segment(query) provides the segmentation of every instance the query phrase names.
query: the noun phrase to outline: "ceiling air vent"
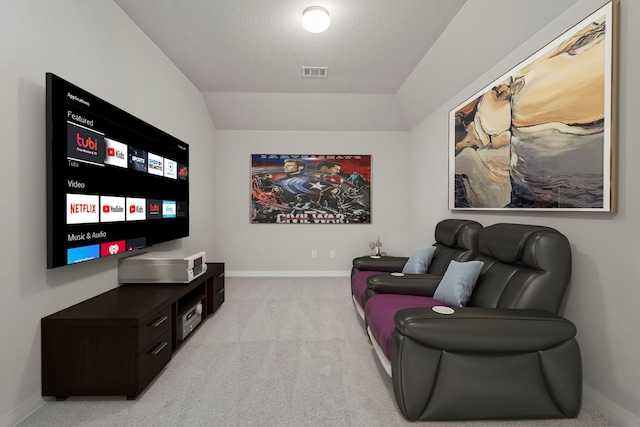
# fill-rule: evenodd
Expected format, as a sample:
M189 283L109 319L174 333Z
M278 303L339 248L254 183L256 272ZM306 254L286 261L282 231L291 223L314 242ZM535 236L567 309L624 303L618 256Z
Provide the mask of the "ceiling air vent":
M306 66L302 66L302 76L305 78L326 78L327 76L328 71L328 67L318 67Z

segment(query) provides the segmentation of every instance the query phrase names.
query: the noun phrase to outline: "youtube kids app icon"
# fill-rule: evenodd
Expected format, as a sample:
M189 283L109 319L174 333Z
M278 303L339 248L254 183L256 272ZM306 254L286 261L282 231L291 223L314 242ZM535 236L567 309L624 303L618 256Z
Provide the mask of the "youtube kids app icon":
M122 168L127 168L128 164L128 147L127 145L111 139L105 137L106 152L106 156L104 160L105 164Z

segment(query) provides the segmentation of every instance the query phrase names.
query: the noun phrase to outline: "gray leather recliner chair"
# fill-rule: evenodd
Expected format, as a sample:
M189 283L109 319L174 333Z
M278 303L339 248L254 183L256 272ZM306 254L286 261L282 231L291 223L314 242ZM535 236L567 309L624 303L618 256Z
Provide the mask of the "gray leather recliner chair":
M406 284L415 283L418 293L420 285L427 280L439 280L446 270L451 260L463 262L473 259L478 255L478 239L482 225L475 221L458 219L446 219L439 222L434 229L435 241L434 245L435 251L425 274L409 274L400 278L392 276L390 272L400 272L410 257L398 257L386 256L376 259L366 256L356 258L352 261L351 284L352 298L357 311L364 320L364 308L366 301L372 293L367 287L369 281L378 279L383 280L390 277L394 278L396 283L401 282Z
M429 308L406 308L390 314L395 324L390 342L390 361L395 398L401 412L409 420L503 419L549 418L576 417L580 409L582 394L582 374L580 348L575 338L576 328L571 322L557 315L571 275L571 249L566 237L554 229L538 226L511 224L496 224L483 229L480 234L478 260L485 262L467 307L454 307L454 314L440 314ZM381 285L367 303L368 318L372 310L383 310L385 306L385 288L392 288L396 294L399 287L393 287L391 281ZM432 294L438 283L430 283Z

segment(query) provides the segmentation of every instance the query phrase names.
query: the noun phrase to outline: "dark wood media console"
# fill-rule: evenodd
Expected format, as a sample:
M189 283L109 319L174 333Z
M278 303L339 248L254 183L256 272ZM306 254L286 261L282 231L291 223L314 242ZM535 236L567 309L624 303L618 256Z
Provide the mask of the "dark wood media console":
M69 396L124 395L129 399L135 399L157 375L170 360L172 354L197 328L183 340L179 339L178 329L181 316L200 302L202 306L202 322L224 302L224 263L207 263L207 272L188 284L126 284L41 319L42 335L42 395L65 399Z

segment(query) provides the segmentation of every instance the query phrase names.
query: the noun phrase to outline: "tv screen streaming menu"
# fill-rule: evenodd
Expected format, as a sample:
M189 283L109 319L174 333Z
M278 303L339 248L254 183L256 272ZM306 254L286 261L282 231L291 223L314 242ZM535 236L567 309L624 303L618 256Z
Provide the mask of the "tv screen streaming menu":
M189 148L187 144L59 77L47 72L46 79L47 105L47 267L52 268L102 258L188 236L189 232L189 183L188 174Z

